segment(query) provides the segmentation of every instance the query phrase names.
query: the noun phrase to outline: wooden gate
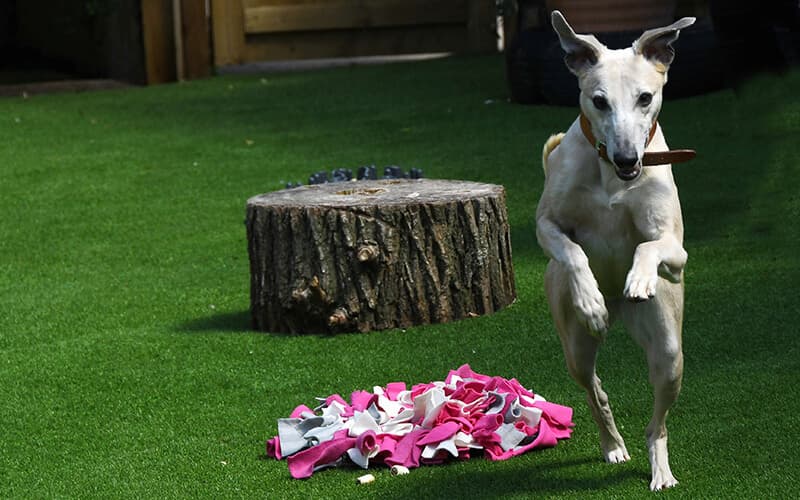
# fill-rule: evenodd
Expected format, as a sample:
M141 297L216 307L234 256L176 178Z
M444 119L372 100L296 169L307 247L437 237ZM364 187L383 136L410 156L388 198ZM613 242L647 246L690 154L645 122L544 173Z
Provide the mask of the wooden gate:
M496 50L495 11L494 0L212 0L214 63L219 66L259 61L422 53L429 52L488 52Z

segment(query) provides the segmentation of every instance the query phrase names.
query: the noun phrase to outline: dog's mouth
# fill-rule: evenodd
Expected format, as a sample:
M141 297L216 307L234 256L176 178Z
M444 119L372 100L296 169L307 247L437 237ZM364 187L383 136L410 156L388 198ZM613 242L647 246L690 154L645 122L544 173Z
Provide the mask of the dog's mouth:
M615 171L617 176L622 180L627 182L635 180L639 177L642 171L642 167L640 162L635 165L631 167L619 167L615 165Z

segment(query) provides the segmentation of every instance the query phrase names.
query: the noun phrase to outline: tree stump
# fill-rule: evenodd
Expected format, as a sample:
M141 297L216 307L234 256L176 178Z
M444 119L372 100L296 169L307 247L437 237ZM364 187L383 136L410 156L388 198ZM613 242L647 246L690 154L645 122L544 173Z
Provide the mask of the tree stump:
M248 200L246 221L251 279L251 312L254 329L273 332L310 333L377 330L443 322L492 313L511 303L516 297L504 187L496 185L457 181L422 179L345 182L305 186L259 195Z

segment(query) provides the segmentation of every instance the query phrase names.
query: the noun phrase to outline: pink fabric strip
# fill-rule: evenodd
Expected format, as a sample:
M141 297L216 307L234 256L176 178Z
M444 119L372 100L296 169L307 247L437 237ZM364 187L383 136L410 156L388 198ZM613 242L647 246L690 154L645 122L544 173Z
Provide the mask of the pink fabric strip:
M304 405L299 405L294 409L290 415L290 418L300 418L303 413L308 413L313 414L314 412L312 409Z
M396 401L399 393L406 390L406 384L403 382L395 382L387 384L385 392L387 398L393 401Z

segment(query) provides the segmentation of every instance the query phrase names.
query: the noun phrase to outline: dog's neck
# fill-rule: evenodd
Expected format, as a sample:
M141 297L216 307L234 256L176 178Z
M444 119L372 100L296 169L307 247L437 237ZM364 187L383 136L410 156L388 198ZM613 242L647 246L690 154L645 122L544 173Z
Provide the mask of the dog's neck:
M589 175L596 176L596 183L592 190L598 201L610 207L622 201L626 194L640 185L641 179L648 176L648 171L643 171L640 179L632 182L625 182L617 176L612 162L602 155L597 147L598 142L593 134L587 136L586 132L587 128L591 133L591 126L581 113L580 117L574 122L570 130L577 141L576 145L587 165L591 165L594 167Z

